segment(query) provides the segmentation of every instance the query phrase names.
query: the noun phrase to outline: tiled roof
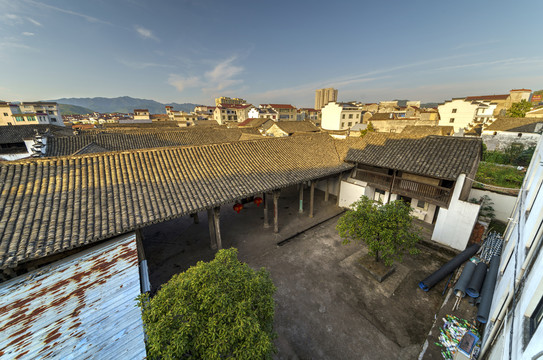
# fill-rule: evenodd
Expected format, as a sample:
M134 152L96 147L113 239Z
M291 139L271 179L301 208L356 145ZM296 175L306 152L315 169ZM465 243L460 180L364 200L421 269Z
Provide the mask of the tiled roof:
M0 126L0 144L17 143L23 142L25 138L32 138L36 133L36 131L42 134L48 132L54 135L61 135L65 136L74 134L71 128L67 127L48 125L18 125L16 126Z
M281 121L274 124L288 134L292 134L298 132L318 132L319 128L315 126L315 125L308 121Z
M261 193L348 170L353 166L343 162L335 150L333 139L323 134L310 135L188 147L178 147L27 160L0 164L0 268L12 267L22 262L62 252L152 224L197 212Z
M72 154L75 155L91 154L94 153L107 152L111 151L111 150L104 148L93 142L91 142L91 143L85 146L74 153Z
M500 117L491 124L483 130L488 131L500 131L523 132L535 132L538 123L543 123L543 118L510 118Z
M499 100L507 100L507 99L509 96L509 94L505 94L501 95L493 95L473 96L467 97L466 96L465 101L471 101L486 100L490 101Z
M273 108L280 109L295 109L295 107L289 104L265 104Z
M240 129L217 129L210 127L200 129L194 128L185 130L132 133L116 133L86 134L68 137L54 137L49 139L46 150L48 156L61 156L74 154L90 144L94 144L109 151L115 151L150 148L174 146L195 145L218 143L237 141L241 135Z
M421 175L450 180L456 180L461 173L468 174L479 161L482 150L482 139L445 136L430 136L422 138L401 138L401 136L384 138L369 136L375 134L367 134L357 148L352 148L347 152L346 160L384 168L389 168Z
M452 135L454 132L454 126L428 126L426 125L422 126L410 125L405 127L401 133L404 134L419 134L423 136L436 135L443 136Z
M369 121L380 120L396 120L397 118L397 116L393 113L387 112L385 113L377 113L373 114Z
M269 121L274 121L266 118L249 118L244 121L238 124L239 127L259 127L263 125L265 123Z

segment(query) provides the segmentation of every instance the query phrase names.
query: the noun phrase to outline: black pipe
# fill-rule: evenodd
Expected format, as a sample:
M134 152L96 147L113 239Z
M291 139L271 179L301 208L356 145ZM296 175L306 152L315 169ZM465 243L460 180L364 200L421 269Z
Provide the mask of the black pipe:
M455 286L454 291L455 295L459 290L461 293L461 297L464 297L466 293L466 289L472 277L474 271L476 267L476 264L471 261L468 261L464 267L464 268Z
M480 249L480 245L474 244L467 248L447 263L442 267L420 282L419 283L420 288L425 291L429 291L431 288L445 277L451 273L472 256Z
M477 320L481 323L487 323L496 283L497 277L500 261L500 256L494 255L491 260L488 273L482 288L480 299L481 299L477 314Z
M466 294L473 298L479 297L481 288L485 278L488 268L485 262L480 261L477 265L474 272L472 277L466 289Z

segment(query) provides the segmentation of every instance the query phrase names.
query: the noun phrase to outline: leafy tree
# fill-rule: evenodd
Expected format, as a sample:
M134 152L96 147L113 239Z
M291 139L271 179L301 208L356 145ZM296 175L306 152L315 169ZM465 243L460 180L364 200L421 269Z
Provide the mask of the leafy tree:
M525 100L521 100L520 102L514 103L512 104L510 108L507 112L507 116L512 117L525 117L526 113L526 112L530 111L532 107L531 103Z
M273 343L275 336L273 329L274 307L273 295L276 290L267 271L263 268L256 271L237 259L237 249L233 248L219 251L211 262L200 262L183 273L174 275L150 300L148 295L140 295L139 304L143 311L142 315L147 338L147 354L150 359L269 359L275 350Z
M371 122L369 122L367 128L363 130L362 129L360 133L360 137L366 136L365 135L369 132L374 132L375 130Z
M351 209L346 212L338 221L336 229L343 240L343 244L348 244L352 240L366 242L370 255L375 257L376 262L383 261L389 267L395 260L401 261L404 253L415 254L419 252L414 245L421 239L418 230L413 225L413 216L410 215L411 207L403 201L399 200L393 201L386 204L377 203L363 195L358 201L351 205Z

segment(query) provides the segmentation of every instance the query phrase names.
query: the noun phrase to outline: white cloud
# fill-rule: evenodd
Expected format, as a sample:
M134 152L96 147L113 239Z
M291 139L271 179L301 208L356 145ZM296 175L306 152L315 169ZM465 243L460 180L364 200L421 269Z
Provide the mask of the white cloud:
M112 23L105 21L99 19L95 17L81 13L66 9L65 9L47 4L32 0L24 0L28 3L41 7L53 10L67 14L83 18L90 22L97 23L101 23L110 25L114 25ZM37 26L42 26L38 22L29 18L29 21L40 25Z
M202 83L198 77L196 76L188 77L184 77L180 75L174 74L170 74L168 80L168 84L172 85L173 86L180 92L187 88L191 88L198 87L202 85Z
M41 26L39 27L44 26L41 23L32 18L28 17L27 16L27 20L37 26Z
M34 36L35 34L31 32L23 32L22 35L27 36Z
M122 64L133 69L139 69L137 70L144 69L153 67L164 68L172 68L175 66L165 64L146 62L129 61L122 59L118 59L117 61Z
M16 20L20 18L17 15L13 14L8 14L4 15L7 16L5 17L11 20Z
M211 93L231 88L232 87L243 83L243 79L237 79L235 78L245 70L242 66L233 65L237 58L238 57L233 56L216 64L212 69L205 71L203 75L197 76L199 75L186 76L175 74L170 74L169 76L168 83L181 91L188 88L200 87L202 92Z
M152 39L158 41L159 39L153 35L152 31L141 26L135 26L136 31L137 31L140 36L146 39Z

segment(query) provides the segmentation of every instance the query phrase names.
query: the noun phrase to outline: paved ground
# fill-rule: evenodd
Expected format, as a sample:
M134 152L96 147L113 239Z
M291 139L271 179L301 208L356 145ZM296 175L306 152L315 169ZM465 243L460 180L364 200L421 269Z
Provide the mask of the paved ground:
M356 265L356 259L367 251L358 244L343 245L334 228L341 210L335 206L335 196L331 196L329 203L324 203L322 192L316 191L315 217L310 218L305 214L298 214L297 188L290 188L283 192L280 201L280 234L274 234L272 229L262 229L262 209L250 204L238 215L232 209L231 205L221 210L221 222L224 247L236 246L239 250L240 258L255 268L264 267L270 271L277 289L275 327L278 334L276 359L416 359L434 320L434 315L442 303L441 290L425 293L418 289L418 282L443 264L445 260L433 250L423 248L417 257L406 257L393 274L380 285ZM173 274L184 270L198 261L212 259L214 253L210 249L206 214L200 213L200 224L195 224L187 217L149 227L143 231L145 248L150 267L151 284L156 288ZM291 238L280 247L276 243ZM304 200L308 208L308 190Z

